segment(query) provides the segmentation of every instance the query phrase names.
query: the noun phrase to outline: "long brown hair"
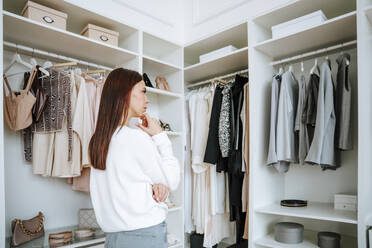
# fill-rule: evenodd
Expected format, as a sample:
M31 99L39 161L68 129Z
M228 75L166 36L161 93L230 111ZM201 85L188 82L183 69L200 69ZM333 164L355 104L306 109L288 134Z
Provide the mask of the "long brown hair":
M104 85L100 102L99 111L96 128L89 144L89 154L92 166L97 169L104 170L106 169L106 160L110 142L113 135L118 126L124 123L128 115L130 99L130 95L134 85L141 81L142 77L138 72L122 68L118 68L109 73Z

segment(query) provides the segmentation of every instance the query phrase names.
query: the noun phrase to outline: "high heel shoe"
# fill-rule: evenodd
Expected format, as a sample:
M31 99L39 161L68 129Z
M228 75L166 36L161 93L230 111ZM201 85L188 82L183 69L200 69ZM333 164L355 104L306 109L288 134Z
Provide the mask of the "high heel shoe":
M170 91L168 83L165 78L166 77L157 76L155 80L156 84L156 88L163 90Z
M146 73L143 73L143 79L144 81L146 86L149 87L154 88L149 78Z
M159 121L160 125L163 131L172 131L169 124L160 120Z

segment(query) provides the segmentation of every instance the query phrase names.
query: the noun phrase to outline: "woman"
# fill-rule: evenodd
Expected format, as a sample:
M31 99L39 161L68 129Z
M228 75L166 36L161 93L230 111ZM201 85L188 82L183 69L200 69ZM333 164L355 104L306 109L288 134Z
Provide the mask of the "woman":
M165 221L168 209L164 201L169 191L177 188L180 178L180 170L178 162L173 153L170 141L155 119L148 116L145 112L148 102L145 84L140 74L134 71L119 68L112 71L107 77L102 93L96 129L90 141L89 148L89 153L93 167L90 178L90 193L98 224L106 234L106 240L105 247L136 248L167 248L166 225ZM143 122L136 124L139 129L129 128L129 120L134 117L140 117Z

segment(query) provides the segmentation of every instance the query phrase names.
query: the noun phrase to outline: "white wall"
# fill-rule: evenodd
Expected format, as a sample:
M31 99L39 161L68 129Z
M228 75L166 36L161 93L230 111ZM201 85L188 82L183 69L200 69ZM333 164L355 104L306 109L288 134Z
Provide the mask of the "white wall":
M280 5L293 1L294 0L232 0L228 1L224 0L190 0L185 2L185 8L184 12L185 22L185 44L201 39L219 31L251 19L252 17L268 11Z
M184 40L183 20L184 0L156 0L156 1L140 0L66 0L66 2L72 3L89 10L108 17L139 29L159 37L173 42L178 44L182 44Z

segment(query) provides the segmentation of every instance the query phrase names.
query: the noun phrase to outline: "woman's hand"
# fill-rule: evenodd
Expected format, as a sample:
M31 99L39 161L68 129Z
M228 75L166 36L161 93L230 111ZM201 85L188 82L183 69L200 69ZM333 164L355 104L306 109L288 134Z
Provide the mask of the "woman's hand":
M168 187L164 186L166 185L158 184L154 184L152 187L153 195L153 199L158 202L162 202L168 197L169 191Z
M155 118L151 118L148 114L145 113L144 115L140 117L142 121L142 124L138 123L136 123L136 126L143 130L143 131L147 133L151 136L153 136L162 132L162 128L160 126L158 122Z

